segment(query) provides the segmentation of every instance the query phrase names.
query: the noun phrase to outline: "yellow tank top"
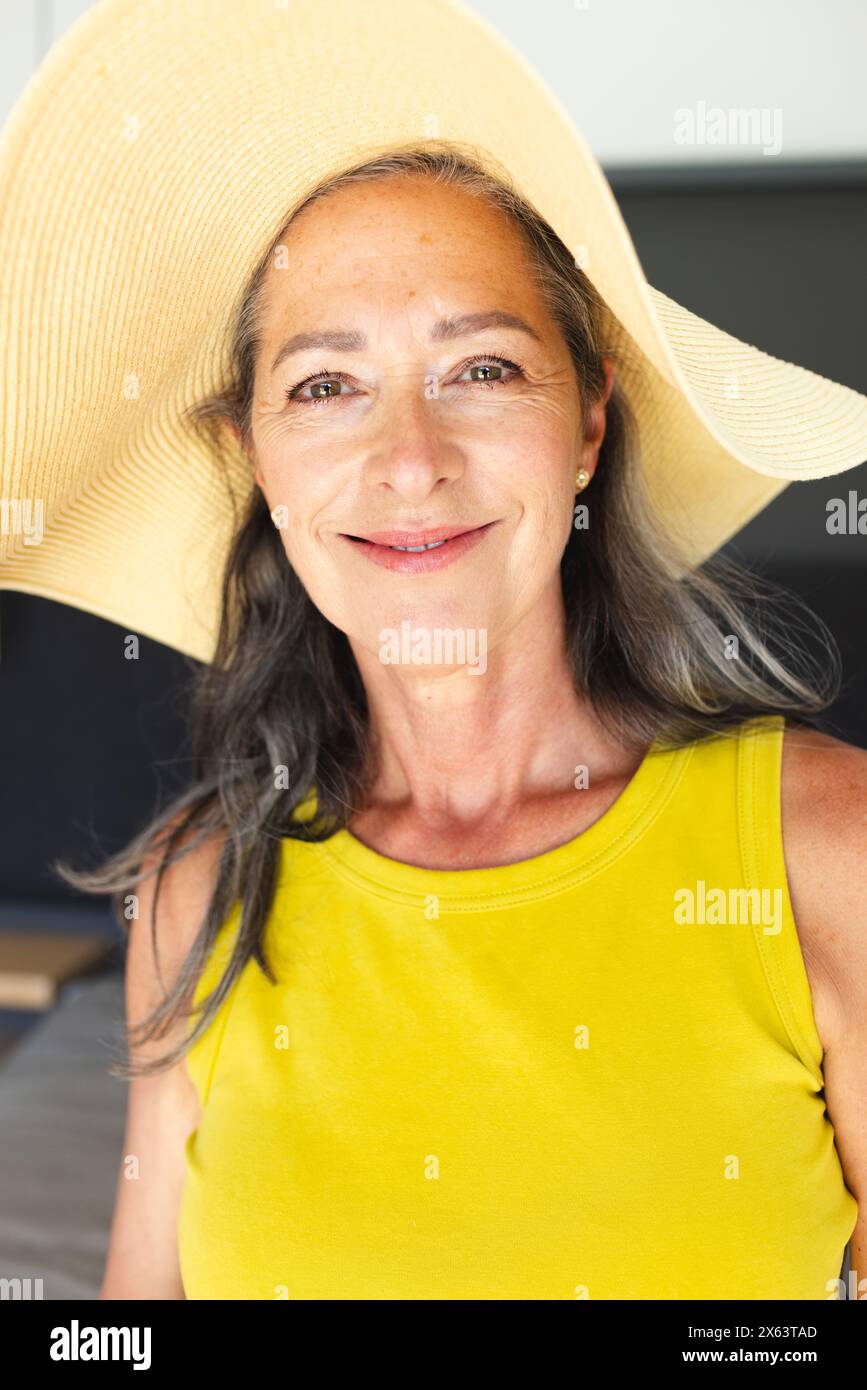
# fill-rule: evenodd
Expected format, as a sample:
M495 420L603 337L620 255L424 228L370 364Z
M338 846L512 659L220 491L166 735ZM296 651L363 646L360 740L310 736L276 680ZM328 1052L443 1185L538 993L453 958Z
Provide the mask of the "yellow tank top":
M390 860L342 830L320 846L283 841L280 880L265 943L278 983L272 986L252 960L187 1060L202 1104L201 1122L188 1141L178 1236L184 1290L190 1299L831 1299L858 1210L843 1175L823 1097L822 1051L786 884L780 821L781 716L673 752L654 745L612 808L570 843L505 867L438 872ZM238 924L236 903L196 990L198 1000L216 983Z

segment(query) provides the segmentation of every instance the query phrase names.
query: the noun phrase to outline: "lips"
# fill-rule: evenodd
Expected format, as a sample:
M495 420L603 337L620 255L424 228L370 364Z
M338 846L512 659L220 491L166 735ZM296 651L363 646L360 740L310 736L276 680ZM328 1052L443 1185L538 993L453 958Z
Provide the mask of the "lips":
M431 528L412 531L380 531L358 536L351 535L350 539L360 540L383 546L398 546L404 548L416 547L446 541L480 528L465 526Z
M414 531L382 531L360 536L343 533L340 538L360 554L381 567L407 574L427 573L444 568L476 545L497 522L493 521L474 528L457 526L421 529Z

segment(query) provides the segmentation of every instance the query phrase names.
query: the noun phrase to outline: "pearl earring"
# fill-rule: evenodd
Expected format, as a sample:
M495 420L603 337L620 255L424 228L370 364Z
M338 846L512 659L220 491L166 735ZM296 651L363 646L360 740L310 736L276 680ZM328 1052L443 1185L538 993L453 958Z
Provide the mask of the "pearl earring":
M590 475L585 469L581 468L576 475L575 482L576 488L579 492L586 487L590 480Z

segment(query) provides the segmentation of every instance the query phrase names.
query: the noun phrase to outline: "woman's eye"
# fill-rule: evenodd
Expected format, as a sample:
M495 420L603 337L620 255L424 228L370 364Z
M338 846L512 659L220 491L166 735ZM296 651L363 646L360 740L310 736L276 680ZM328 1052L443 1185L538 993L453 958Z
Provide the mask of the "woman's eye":
M343 394L339 389L342 384L349 384L349 378L344 373L321 373L314 377L308 378L285 391L286 400L306 405L320 405L338 397ZM308 388L315 393L311 396L302 395Z
M331 379L310 383L311 399L331 399L341 394L339 388L344 383Z
M472 377L471 382L461 384L479 384L493 387L508 384L515 375L521 373L522 369L519 364L504 358L480 355L465 363L462 369L463 373L470 372L477 374ZM504 368L507 373L504 377Z

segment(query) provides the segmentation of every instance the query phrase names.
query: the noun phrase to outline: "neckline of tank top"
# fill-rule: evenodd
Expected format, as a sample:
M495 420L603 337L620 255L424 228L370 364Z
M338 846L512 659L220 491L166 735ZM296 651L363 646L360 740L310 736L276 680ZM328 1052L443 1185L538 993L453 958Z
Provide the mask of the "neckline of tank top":
M628 783L608 809L597 820L571 840L542 853L509 864L462 869L429 869L391 858L370 847L344 828L326 840L305 845L287 838L283 840L284 864L293 847L323 856L335 872L369 895L401 903L424 904L432 898L452 911L484 911L545 898L568 890L605 868L633 846L663 810L681 778L696 746L694 742L675 749L660 748L655 739ZM291 866L286 868L287 886L291 886Z

